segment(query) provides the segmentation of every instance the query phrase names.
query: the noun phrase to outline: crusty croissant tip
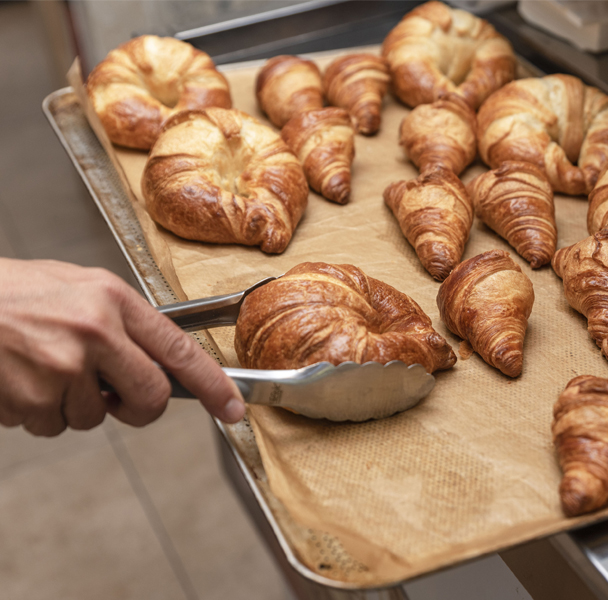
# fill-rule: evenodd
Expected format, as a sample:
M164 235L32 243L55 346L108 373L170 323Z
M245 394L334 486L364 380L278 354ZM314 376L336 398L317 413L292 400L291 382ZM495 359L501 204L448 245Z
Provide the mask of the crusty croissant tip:
M344 170L334 174L324 187L323 185L323 195L328 199L339 204L345 204L349 202L351 189L351 176L349 171Z
M597 510L599 508L597 499L603 495L603 486L601 482L590 474L582 480L576 475L570 475L566 474L562 479L559 490L563 512L569 517L573 517Z

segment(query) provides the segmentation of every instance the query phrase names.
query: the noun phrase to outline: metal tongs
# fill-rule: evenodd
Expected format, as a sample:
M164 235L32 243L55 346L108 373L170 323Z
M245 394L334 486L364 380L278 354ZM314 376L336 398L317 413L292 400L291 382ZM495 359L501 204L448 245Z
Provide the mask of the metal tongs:
M361 421L384 418L413 407L433 389L436 380L419 364L407 365L399 361L393 361L385 365L374 362L362 364L346 362L337 366L324 362L293 370L263 370L232 368L223 368L224 372L235 381L247 403L283 407L312 418L324 418L334 421ZM235 325L243 302L252 291L277 278L269 277L240 292L162 306L157 309L170 318L185 331ZM171 382L173 398L194 398L192 394L179 383L171 374L167 374Z

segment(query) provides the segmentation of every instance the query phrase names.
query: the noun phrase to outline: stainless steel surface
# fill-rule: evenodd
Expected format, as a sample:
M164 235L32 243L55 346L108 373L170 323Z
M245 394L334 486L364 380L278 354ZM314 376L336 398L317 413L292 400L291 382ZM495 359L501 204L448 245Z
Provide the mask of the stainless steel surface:
M276 277L268 277L250 286L246 290L226 295L217 296L194 300L176 303L160 307L158 310L170 318L185 331L227 326L236 324L240 309L244 300L252 291L265 284L276 279Z
M237 382L247 402L291 409L304 416L335 421L361 421L384 418L413 407L431 391L436 380L419 364L409 366L399 361L393 361L385 365L372 361L361 365L353 362L346 362L336 366L326 362L319 363L295 370L257 370L224 368L224 372Z

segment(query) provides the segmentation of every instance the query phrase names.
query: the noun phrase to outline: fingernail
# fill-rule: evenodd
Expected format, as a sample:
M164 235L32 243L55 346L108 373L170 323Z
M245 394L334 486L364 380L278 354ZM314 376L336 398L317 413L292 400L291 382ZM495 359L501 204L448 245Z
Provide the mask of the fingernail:
M228 423L236 423L244 417L245 413L245 406L243 402L239 399L233 398L224 406L223 413L223 420Z

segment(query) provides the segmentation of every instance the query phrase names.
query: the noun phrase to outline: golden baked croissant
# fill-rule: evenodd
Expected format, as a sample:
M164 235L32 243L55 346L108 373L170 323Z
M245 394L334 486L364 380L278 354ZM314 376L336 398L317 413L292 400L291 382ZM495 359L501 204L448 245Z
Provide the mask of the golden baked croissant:
M589 234L593 234L608 226L608 168L598 180L593 190L589 195L589 204L587 216L587 226Z
M505 251L492 250L460 263L440 286L437 301L441 317L450 331L468 341L485 362L511 377L520 375L523 365L523 344L528 321L534 301L534 293L531 281Z
M384 200L396 217L403 233L415 250L424 268L438 281L444 280L461 259L473 220L473 207L465 187L453 172L441 166L430 166L417 179L392 183L384 191Z
M596 89L584 85L580 79L567 75L552 75L541 78L531 78L514 81L497 91L482 105L477 116L478 128L478 145L481 159L492 168L496 168L506 160L513 160L531 162L543 169L555 191L573 195L588 194L594 186L600 173L608 164L608 97ZM577 160L578 166L573 165Z
M186 239L215 243L235 243L260 246L265 253L280 253L286 248L307 204L308 187L301 165L277 133L244 112L217 108L211 108L204 111L184 111L172 117L163 127L163 131L151 151L143 173L142 190L150 216L165 228Z
M310 186L326 198L340 204L349 202L351 186L351 174L350 169L354 156L354 130L348 113L342 108L327 107L323 109L313 110L294 116L283 128L281 134L283 139L300 160Z
M371 135L376 133L380 128L382 101L390 81L388 67L384 59L375 55L363 54L352 54L335 59L326 69L323 78L324 91L329 103L335 106L346 109L352 117L356 131L365 135Z
M563 510L566 515L572 517L600 509L608 503L608 379L583 374L571 380L555 404L553 412L554 417L552 426L553 438L563 476L559 490Z
M485 173L475 178L467 187L475 209L476 216L513 246L519 254L529 262L534 269L549 263L555 251L557 243L557 232L552 188L542 169L531 163L512 161L506 161L497 169Z
M346 361L361 363L376 361L384 364L393 360L400 360L408 364L420 363L428 372L453 367L457 357L444 338L434 331L431 320L411 298L382 282L367 276L359 269L351 265L334 265L323 263L303 263L291 269L283 276L256 289L245 298L236 324L235 348L242 367L261 369L285 369L298 368L321 361L327 361L336 365Z
M459 175L476 157L476 122L475 113L459 95L450 92L431 104L418 105L402 120L400 128L400 143L406 151L410 160L422 171L430 164L441 165Z
M557 251L552 260L552 266L555 272L563 281L565 297L572 308L583 314L588 320L588 331L596 343L601 349L604 356L608 358L608 230L604 229L585 239L568 247L563 248Z
M182 110L205 108L211 106L231 108L229 85L223 75L217 71L210 57L189 44L170 37L162 38L151 35L144 35L130 40L111 52L90 74L87 81L87 92L92 104L112 142L124 146L146 150L150 148L160 133L163 122L172 115Z
M474 110L493 92L514 78L516 63L514 54L509 42L486 21L459 9L453 9L442 3L432 1L419 6L404 16L398 25L389 32L382 45L382 54L388 61L395 92L401 101L410 106L434 102L442 93L455 92L462 96Z
M282 55L269 59L259 73L256 80L256 94L260 107L268 116L272 123L281 128L295 115L311 110L323 108L323 92L321 74L314 62L300 58L296 56Z

